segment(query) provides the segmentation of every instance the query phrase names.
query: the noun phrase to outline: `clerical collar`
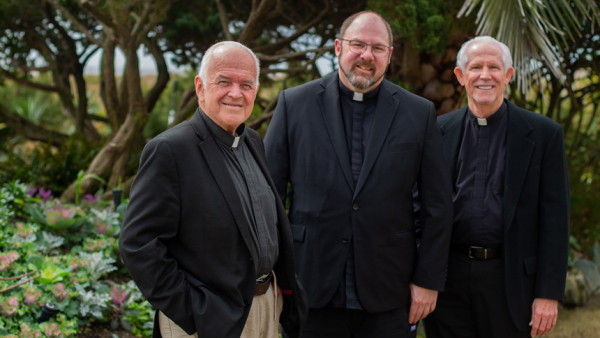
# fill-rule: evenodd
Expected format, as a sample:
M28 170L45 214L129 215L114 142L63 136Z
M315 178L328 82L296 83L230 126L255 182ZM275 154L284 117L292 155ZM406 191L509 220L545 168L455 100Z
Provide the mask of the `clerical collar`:
M348 88L342 83L341 79L338 78L338 80L340 91L341 94L355 101L368 101L373 99L377 97L379 90L381 86L381 82L376 88L366 93L359 93L355 92Z
M236 136L232 135L217 124L210 118L200 109L200 114L208 127L212 135L220 142L226 146L234 148L238 147L244 140L246 134L245 133L246 128L245 124L241 124L236 130Z
M468 112L467 115L470 121L475 124L483 127L485 126L492 125L498 121L500 121L507 111L507 107L506 102L503 102L499 109L491 115L486 118L479 118L473 114L471 110L467 107Z

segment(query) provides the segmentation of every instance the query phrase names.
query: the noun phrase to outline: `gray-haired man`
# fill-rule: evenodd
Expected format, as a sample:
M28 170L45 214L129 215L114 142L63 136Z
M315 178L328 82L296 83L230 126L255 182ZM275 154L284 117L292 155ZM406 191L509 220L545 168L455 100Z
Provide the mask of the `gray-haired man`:
M295 276L293 261L292 237L285 210L276 192L271 189L274 185L268 171L261 136L244 125L252 110L258 89L259 61L247 47L235 42L221 42L213 46L204 54L200 75L194 80L200 107L191 119L161 134L147 144L141 157L139 171L132 188L131 198L120 239L120 247L123 260L141 291L157 309L154 337L186 337L277 338L279 320L291 337L296 337L306 315L306 297Z
M556 322L558 301L563 299L567 265L569 230L569 190L561 125L543 116L517 107L503 98L503 91L514 73L510 51L505 45L490 37L479 37L465 43L458 54L455 75L467 91L468 106L439 117L438 121L443 137L445 155L452 174L454 210L453 227L446 290L439 295L436 309L425 321L427 338L446 337L523 337L542 335L552 330Z

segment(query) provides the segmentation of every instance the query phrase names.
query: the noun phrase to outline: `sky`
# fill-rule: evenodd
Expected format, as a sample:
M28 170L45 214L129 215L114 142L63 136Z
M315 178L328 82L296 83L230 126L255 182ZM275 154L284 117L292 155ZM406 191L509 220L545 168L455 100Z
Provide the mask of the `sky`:
M146 55L143 50L142 46L137 52L140 64L140 71L141 75L150 75L157 74L157 68L153 58L151 55ZM101 50L99 50L88 61L84 69L84 74L89 75L98 75L100 72ZM165 57L170 74L184 73L188 68L188 66L179 67L174 65L171 61L173 54L169 53L165 53ZM327 75L333 71L330 60L323 58L319 58L316 63L321 75ZM118 74L122 74L124 68L125 60L124 55L118 47L115 57L115 70Z

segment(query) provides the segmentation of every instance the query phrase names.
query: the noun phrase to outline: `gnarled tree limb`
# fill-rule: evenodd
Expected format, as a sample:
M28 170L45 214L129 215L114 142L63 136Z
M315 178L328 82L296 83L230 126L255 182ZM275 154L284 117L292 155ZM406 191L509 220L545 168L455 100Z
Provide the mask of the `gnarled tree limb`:
M68 137L67 135L57 132L48 130L35 124L27 119L15 113L11 112L2 105L0 105L0 121L5 123L9 126L17 131L21 135L29 139L44 142L51 142L52 145L58 146L67 141Z

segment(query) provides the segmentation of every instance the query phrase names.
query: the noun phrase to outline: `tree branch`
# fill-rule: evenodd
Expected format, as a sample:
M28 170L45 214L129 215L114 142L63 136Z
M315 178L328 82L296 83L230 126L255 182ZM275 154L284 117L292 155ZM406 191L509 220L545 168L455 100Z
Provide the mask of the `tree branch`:
M289 37L279 41L273 44L269 44L253 48L253 51L256 53L262 52L263 53L268 53L276 51L292 42L305 33L312 27L323 20L325 16L330 10L330 6L329 1L325 0L323 1L325 8L312 20L298 29L294 34Z
M273 115L278 101L278 97L276 97L269 103L263 112L263 114L259 117L249 123L248 122L248 127L255 129L259 128L264 122L270 119Z
M96 47L92 48L92 51L87 54L85 58L81 61L81 64L86 65L89 60L100 48L100 46L94 46Z
M197 97L196 93L194 89L186 90L183 95L179 107L179 108L174 117L173 122L166 128L169 129L184 121L192 115L196 110L198 108Z
M103 14L92 4L87 0L76 0L79 5L94 17L97 21L103 25L108 27L116 31L122 32L116 24L112 20L112 18Z
M92 114L88 114L87 117L91 120L102 122L109 124L110 124L109 118L101 116Z
M226 39L230 41L233 41L233 37L229 30L229 22L226 15L225 9L221 1L222 0L215 0L219 13L221 23Z
M155 43L148 38L144 36L143 42L153 56L155 60L157 67L158 71L158 75L155 83L151 90L147 93L145 98L147 110L150 113L153 109L160 96L165 89L169 81L170 77L165 59L163 53Z
M3 293L13 289L21 285L29 282L30 281L40 277L40 274L37 274L37 275L17 283L11 286L4 289L0 290L0 293Z
M48 0L48 3L60 11L70 22L74 24L78 31L83 34L94 44L100 46L102 45L101 41L97 40L93 35L89 33L88 28L82 23L71 13L65 8L56 0Z
M148 20L152 11L152 1L148 0L144 2L144 8L142 13L139 17L133 16L136 20L136 22L131 32L131 35L134 39L138 37L142 31Z
M249 47L259 33L262 31L262 27L265 22L265 16L273 5L275 1L271 0L262 0L256 9L256 10L251 11L245 26L239 37L238 42L239 42Z
M5 70L0 70L0 74L1 74L15 82L19 84L27 87L44 91L49 92L58 92L59 90L56 86L48 85L40 83L38 83L20 78L13 74Z
M333 51L335 46L330 46L328 47L323 47L311 50L284 54L274 55L268 55L260 53L255 53L261 61L282 61L294 58L305 55L308 53L323 53L329 51Z
M44 142L50 142L55 146L59 146L68 140L68 136L58 132L50 131L42 127L37 125L25 118L8 110L2 105L0 105L0 120L12 128L19 134L29 139Z

